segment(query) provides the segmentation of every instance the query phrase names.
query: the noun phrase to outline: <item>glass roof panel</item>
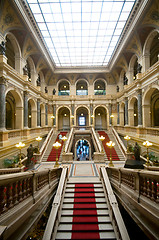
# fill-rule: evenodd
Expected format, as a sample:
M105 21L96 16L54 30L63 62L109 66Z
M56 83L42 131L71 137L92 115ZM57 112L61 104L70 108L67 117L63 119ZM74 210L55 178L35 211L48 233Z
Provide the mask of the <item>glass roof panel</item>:
M127 20L136 0L63 0L27 0L29 6L33 14L41 32L49 50L57 67L69 66L67 67L76 66L106 66L109 62Z

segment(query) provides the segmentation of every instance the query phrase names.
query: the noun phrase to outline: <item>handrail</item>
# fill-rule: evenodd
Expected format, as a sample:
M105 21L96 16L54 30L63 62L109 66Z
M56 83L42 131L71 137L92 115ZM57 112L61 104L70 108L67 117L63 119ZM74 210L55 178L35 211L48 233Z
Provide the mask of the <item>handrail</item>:
M126 148L124 144L120 138L116 130L112 127L112 132L116 140L119 144L119 146L120 146L122 151L125 157L126 155Z
M43 240L51 240L54 232L55 228L56 221L58 217L58 213L60 209L60 206L62 202L62 196L64 192L66 184L67 179L68 169L67 167L64 167L62 171L61 177L59 183L57 191L53 201L52 207L47 224L43 237Z
M73 145L71 144L70 143L73 136L73 130L74 130L72 127L68 137L65 147L65 151L66 153L70 151L69 150L70 145Z
M0 175L0 214L7 212L8 210L12 208L16 205L20 203L27 198L32 197L34 201L34 197L37 192L38 191L47 185L51 186L50 185L52 181L57 181L61 172L60 168L56 169L49 169L37 172L36 171L32 171L17 173Z
M107 173L105 167L101 167L100 169L100 173L101 179L103 183L105 190L106 196L107 196L109 212L111 213L110 215L112 219L112 222L117 239L128 240L130 239L126 228L120 212L117 201L112 189Z
M91 128L92 132L92 136L93 135L96 142L97 148L98 146L98 151L101 152L102 150L101 145L97 136L93 127Z

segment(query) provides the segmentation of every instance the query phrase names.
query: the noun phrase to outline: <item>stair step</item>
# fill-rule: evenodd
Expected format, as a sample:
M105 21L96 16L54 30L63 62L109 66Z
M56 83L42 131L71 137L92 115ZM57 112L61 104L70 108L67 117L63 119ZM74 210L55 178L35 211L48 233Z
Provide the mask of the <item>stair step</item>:
M91 204L93 203L89 204L91 203L87 204L86 203L84 204L79 203L81 204L76 203L78 204L66 203L64 203L62 207L62 209L102 209L107 208L107 207L106 203L100 203L94 204L95 203Z
M98 221L93 221L95 220L91 217L93 216L88 216L82 217L84 216L78 216L77 219L78 219L78 223L99 223L97 224L102 223L108 224L106 223L111 223L110 218L109 216L101 216L97 217ZM71 223L71 225L73 221L73 217L63 216L62 216L60 220L60 223L64 223L67 224Z
M77 194L76 192L76 196L79 197L79 196L84 198L84 197L88 198L86 197L91 197L91 195L94 197L96 198L99 197L104 197L104 195L105 197L104 192L97 192L93 193L92 195L92 193L88 194L89 193L79 193ZM70 197L74 197L74 193L73 192L69 193L70 192L66 193L65 192L65 196L66 198ZM93 195L94 194L94 196Z
M61 232L64 231L62 232L69 231L93 231L94 226L92 225L94 224L76 224L76 229L79 229L77 230L71 230L74 228L72 228L74 224L74 223L70 224L60 224L58 228L58 232L61 231ZM103 231L113 231L113 228L111 223L106 223L108 224L98 224L97 226L97 230L94 229L94 231L98 231L96 230Z
M86 193L95 192L103 192L103 188L94 188L96 189L92 188L93 189L89 188L90 189L85 188L81 188L77 189L76 187L76 193L79 192L88 192ZM75 189L72 188L68 189L66 188L65 192L67 193L70 192L75 192Z
M76 199L72 198L64 198L63 204L64 203L82 203L80 204L87 203L105 203L105 198L104 197L102 198L96 198L92 197L94 198L74 198Z
M67 210L62 210L62 216L77 216L75 215L82 216L80 215L84 216L87 215L87 216L91 215L92 217L94 214L94 210L89 210L91 209L87 210L82 210L84 211L79 210L79 212L77 209L75 214L73 210L69 210L65 209ZM96 210L97 214L97 216L107 216L109 214L108 209L103 209L101 210Z
M75 240L80 240L84 239L95 240L99 239L106 240L114 240L116 239L115 236L114 232L106 232L108 233L103 232L99 233L97 237L95 233L93 233L91 234L90 232L86 233L77 232L75 237L76 238L72 237L72 232L58 232L56 236L56 240L64 240L68 239ZM100 235L100 239L99 237Z

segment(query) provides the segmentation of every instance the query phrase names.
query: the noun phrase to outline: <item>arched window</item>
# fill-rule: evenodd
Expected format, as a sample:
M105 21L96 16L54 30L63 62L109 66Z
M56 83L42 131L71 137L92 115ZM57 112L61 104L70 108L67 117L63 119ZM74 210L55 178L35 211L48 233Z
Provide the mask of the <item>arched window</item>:
M159 49L159 32L154 38L151 45L150 52L150 66L151 66L157 62L158 61Z
M94 85L94 94L97 95L106 95L105 85L104 81L100 80L97 80Z
M159 98L155 101L153 109L154 119L154 126L159 126Z
M13 46L9 38L6 37L6 52L7 62L11 67L15 69L15 55Z
M69 84L67 81L62 81L59 83L58 90L58 94L59 96L64 95L70 95Z
M76 95L88 95L88 89L87 82L83 80L81 80L77 82L76 89Z

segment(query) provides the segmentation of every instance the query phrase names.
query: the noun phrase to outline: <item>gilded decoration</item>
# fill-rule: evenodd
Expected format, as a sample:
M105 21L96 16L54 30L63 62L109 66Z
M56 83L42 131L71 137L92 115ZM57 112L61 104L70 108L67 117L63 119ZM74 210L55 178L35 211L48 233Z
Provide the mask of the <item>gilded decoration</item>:
M0 19L1 32L3 33L7 31L7 29L9 29L17 27L22 27L22 25L18 18L16 13L15 13L13 8L10 5L9 1L5 1L4 6L2 12L2 17Z
M141 56L142 52L139 41L137 38L136 34L132 39L126 50L129 51L130 51L137 54L139 56Z
M23 54L24 58L26 58L31 55L39 52L38 51L37 49L30 38L28 38L26 42L24 47Z
M158 0L155 0L153 5L151 7L149 11L146 15L142 22L142 25L148 24L155 25L159 26L159 5Z

